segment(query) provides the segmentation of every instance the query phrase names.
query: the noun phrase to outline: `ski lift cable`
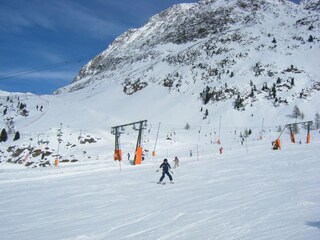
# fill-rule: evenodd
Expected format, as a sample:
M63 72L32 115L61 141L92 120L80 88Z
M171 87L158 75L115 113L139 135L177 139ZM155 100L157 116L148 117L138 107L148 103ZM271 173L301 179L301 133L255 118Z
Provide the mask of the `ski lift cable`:
M73 59L69 60L52 64L39 67L35 67L20 71L10 73L2 74L0 76L0 80L3 80L17 77L25 75L32 73L41 71L58 67L75 63L79 63L88 59L90 58L88 57L83 57L85 58Z

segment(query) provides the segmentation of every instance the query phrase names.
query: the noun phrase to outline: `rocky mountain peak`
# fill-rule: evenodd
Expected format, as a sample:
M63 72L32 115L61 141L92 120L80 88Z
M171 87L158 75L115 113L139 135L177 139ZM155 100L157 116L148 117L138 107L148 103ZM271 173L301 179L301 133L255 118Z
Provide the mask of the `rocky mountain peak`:
M104 51L83 67L73 83L57 92L72 91L90 86L100 86L112 82L116 85L122 87L124 94L131 95L149 86L168 88L169 92L175 91L181 94L190 93L190 89L206 104L222 101L232 100L234 105L239 109L262 98L268 99L273 105L286 104L293 98L300 97L307 97L320 87L317 60L320 53L320 15L314 11L307 11L303 8L314 6L320 1L302 1L300 6L286 0L202 0L197 3L189 4L178 4L154 16L141 28L129 30L120 36ZM296 77L300 79L298 87L295 83Z

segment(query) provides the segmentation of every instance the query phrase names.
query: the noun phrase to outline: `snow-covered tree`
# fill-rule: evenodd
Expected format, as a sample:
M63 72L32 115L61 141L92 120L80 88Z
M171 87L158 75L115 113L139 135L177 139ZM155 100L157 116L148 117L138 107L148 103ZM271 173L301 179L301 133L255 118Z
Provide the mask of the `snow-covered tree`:
M293 118L297 118L301 116L301 112L298 106L296 104L293 109L292 116Z

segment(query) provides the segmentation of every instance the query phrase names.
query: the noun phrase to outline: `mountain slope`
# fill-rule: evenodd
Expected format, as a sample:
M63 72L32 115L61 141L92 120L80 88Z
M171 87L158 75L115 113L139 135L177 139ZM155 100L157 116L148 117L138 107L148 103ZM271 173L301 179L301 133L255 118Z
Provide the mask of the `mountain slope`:
M183 4L177 5L153 17L142 27L138 29L132 29L120 36L104 51L82 68L79 74L71 85L57 91L56 93L69 92L86 87L97 85L102 86L108 81L121 86L124 93L130 95L146 87L164 87L171 91L179 92L183 94L190 93L200 96L205 104L219 101L230 100L230 107L237 105L237 98L241 99L242 104L236 107L239 111L261 98L268 98L273 105L287 104L295 98L313 96L312 92L319 90L319 80L318 65L320 31L319 13L315 11L305 11L302 7L309 8L307 3L302 3L298 6L288 1L268 0L253 1L249 0L203 1L193 4Z
M300 5L304 7L302 8L308 9L306 10L318 11L319 13L320 9L320 1L318 0L301 0Z
M318 103L320 98L319 70L319 12L307 10L288 1L268 0L251 1L247 0L218 0L177 5L152 17L142 28L130 30L119 37L103 52L85 66L72 84L60 90L53 96L38 96L9 94L10 100L3 96L0 100L7 112L2 121L3 126L10 125L12 120L15 124L15 131L20 131L21 142L12 142L13 136L9 136L11 142L4 144L1 154L5 160L24 163L28 152L38 151L28 159L37 163L41 161L43 149L51 153L50 157L44 156L51 164L57 155L63 155L63 159L68 160L112 158L114 136L109 133L111 126L147 119L153 135L145 138L155 139L155 126L162 122L162 139L171 138L177 130L184 131L185 125L190 125L193 131L209 136L213 142L217 140L219 123L222 118L221 135L225 135L226 141L232 142L234 137L231 132L243 133L250 128L254 133L253 139L260 138L262 121L271 133L270 142L280 133L275 132L286 124L299 121L314 120L315 114L320 111ZM299 118L292 118L292 112L295 106L299 107L303 113ZM60 147L57 136L62 123L64 147ZM194 132L185 136L185 144L193 144ZM94 142L94 148L102 149L99 153L93 152L87 141ZM133 141L130 137L127 143L131 150ZM43 106L43 112L36 109L36 105ZM153 149L152 143L148 142L146 148ZM27 106L25 110L20 109L22 103ZM109 150L103 148L107 145Z

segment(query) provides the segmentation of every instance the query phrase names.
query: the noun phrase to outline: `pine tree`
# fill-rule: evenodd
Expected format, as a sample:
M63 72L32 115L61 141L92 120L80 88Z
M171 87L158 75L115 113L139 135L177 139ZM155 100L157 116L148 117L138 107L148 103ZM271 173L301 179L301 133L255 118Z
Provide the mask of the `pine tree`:
M280 84L281 82L281 78L279 76L277 79L277 84Z
M19 140L20 138L20 134L18 130L15 134L13 141Z
M8 138L8 135L6 130L4 129L2 129L0 136L0 142L6 142Z
M209 115L208 110L207 108L205 111L205 118Z
M276 86L274 83L272 89L272 94L273 98L276 98Z
M252 87L251 92L249 96L251 97L254 97L254 89Z
M312 35L310 35L308 39L308 42L313 42L314 39Z
M299 132L298 124L293 124L292 129L292 131L295 133L293 134L298 134Z
M240 95L240 93L238 93L237 99L236 99L234 104L234 108L238 110L242 108L244 108L244 100Z
M262 91L265 91L269 89L267 83L265 81L263 84Z
M245 129L244 133L244 137L247 138L249 136L249 132L248 129Z
M292 114L293 118L299 118L297 117L301 116L301 112L297 105L295 105L293 109L293 110Z
M253 85L253 90L256 91L257 91L256 85Z

